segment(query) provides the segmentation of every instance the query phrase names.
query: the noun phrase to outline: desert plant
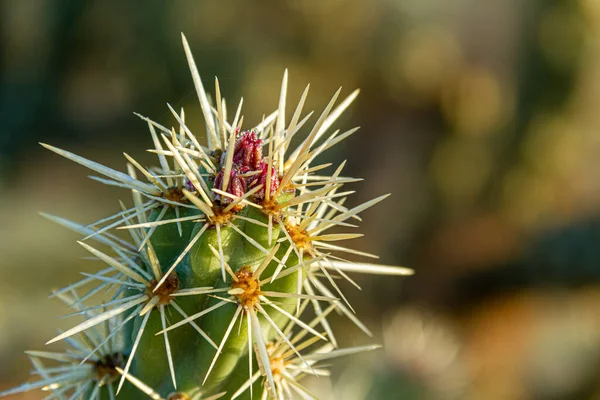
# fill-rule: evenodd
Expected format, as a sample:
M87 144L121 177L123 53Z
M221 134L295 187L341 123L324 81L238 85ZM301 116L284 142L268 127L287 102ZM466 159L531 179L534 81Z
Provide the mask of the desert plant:
M39 388L50 391L49 398L135 398L147 396L156 399L271 397L278 399L291 397L314 398L298 381L306 374L326 375L326 370L317 363L335 357L378 348L374 346L340 349L326 316L333 311L343 314L370 336L368 328L357 318L334 278L343 277L354 284L347 272L399 275L412 274L411 269L345 261L343 254L376 257L335 243L360 237L355 233L329 233L330 229L356 228L360 212L383 200L387 194L350 209L343 204L351 191L341 190L344 185L358 180L342 176L344 162L329 175L323 173L330 164L314 165L317 157L358 130L328 132L331 126L357 96L357 90L335 107L339 89L302 141L299 134L313 113L301 117L309 86L305 89L290 120L286 122L287 70L284 74L278 109L252 129L243 131L242 100L230 124L217 80L213 107L205 91L185 36L183 44L206 125L206 145L186 126L184 110L178 112L169 106L178 126L170 129L142 116L151 134L158 165L147 169L126 153L127 173L120 172L47 144L43 146L100 174L91 179L132 191L134 205L128 209L122 202L120 212L88 226L50 215L44 216L84 236L80 244L107 267L53 294L86 320L47 342L67 341L71 348L63 352L28 352L37 380L0 394L5 395ZM127 231L132 241L127 241L111 232L113 228ZM301 320L307 307L313 316L309 322ZM100 250L89 244L92 240L107 249ZM103 294L104 302L87 304Z

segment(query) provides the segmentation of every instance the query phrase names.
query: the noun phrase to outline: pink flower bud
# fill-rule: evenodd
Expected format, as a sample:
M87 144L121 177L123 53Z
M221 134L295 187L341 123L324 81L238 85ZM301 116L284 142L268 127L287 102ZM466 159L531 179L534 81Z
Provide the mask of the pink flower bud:
M214 182L214 187L221 190L231 194L237 197L243 196L246 192L246 183L243 179L239 177L237 172L234 168L231 171L227 189L223 189L223 183L224 171L222 170L216 175ZM233 199L229 197L223 196L216 194L215 198L221 202L221 204L227 204L233 201Z
M255 132L251 131L244 131L236 138L236 143L234 149L233 164L245 170L254 170L258 169L262 158L262 140L258 138Z
M257 185L263 184L263 188L254 194L255 199L263 200L265 196L265 189L267 177L268 164L265 160L261 160L257 168L261 173L253 175L248 178L248 188L251 189ZM274 194L278 188L280 183L278 174L275 168L272 165L271 169L270 194Z

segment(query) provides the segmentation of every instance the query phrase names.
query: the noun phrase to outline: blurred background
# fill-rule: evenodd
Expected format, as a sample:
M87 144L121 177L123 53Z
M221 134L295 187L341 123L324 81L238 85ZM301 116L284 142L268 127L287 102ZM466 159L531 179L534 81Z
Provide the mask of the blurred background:
M342 318L335 320L345 346L381 342L385 349L333 363L332 381L309 379L310 387L324 399L600 399L600 23L600 0L456 0L200 1L68 1L0 0L0 391L26 380L29 366L23 350L42 348L58 327L72 326L72 320L56 320L66 309L47 298L49 291L78 279L80 271L98 270L98 262L83 260L85 251L74 242L79 237L37 215L41 210L87 224L116 211L118 199L129 200L129 194L88 180L88 170L43 149L36 143L47 142L124 171L123 151L150 162L143 150L152 146L146 124L133 115L134 110L168 126L175 124L165 104L184 107L192 128L203 133L201 115L180 41L180 32L185 32L207 87L218 74L223 93L234 106L242 95L248 127L276 108L283 69L290 70L289 103L295 103L307 82L312 83L307 108L320 111L340 84L345 95L360 86L362 94L336 127L362 126L360 131L328 154L337 163L349 159L346 175L361 177L352 205L387 192L394 196L363 214L363 238L355 246L381 255L381 263L413 267L417 275L407 278L356 277L363 290L344 287L359 315L376 334L371 340ZM20 398L43 398L38 392Z

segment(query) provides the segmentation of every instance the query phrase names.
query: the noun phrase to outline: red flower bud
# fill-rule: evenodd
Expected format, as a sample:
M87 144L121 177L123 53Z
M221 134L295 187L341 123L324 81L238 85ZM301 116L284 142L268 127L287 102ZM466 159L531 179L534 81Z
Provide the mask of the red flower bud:
M257 185L263 184L263 188L254 194L254 198L260 200L264 199L265 195L265 189L267 177L268 164L265 160L261 160L257 168L256 169L260 171L260 173L253 175L248 178L248 188L251 189ZM275 168L272 165L271 169L270 194L274 194L278 188L280 183L278 174Z
M249 170L254 170L258 169L262 158L262 140L258 138L255 132L251 131L242 132L237 138L234 149L233 164L241 168Z
M231 171L227 189L223 189L223 184L224 170L220 171L215 178L214 183L214 187L238 197L243 196L246 192L246 183L243 179L239 177L237 172L234 168ZM217 195L214 197L222 203L220 204L227 204L233 201L233 199L226 196Z

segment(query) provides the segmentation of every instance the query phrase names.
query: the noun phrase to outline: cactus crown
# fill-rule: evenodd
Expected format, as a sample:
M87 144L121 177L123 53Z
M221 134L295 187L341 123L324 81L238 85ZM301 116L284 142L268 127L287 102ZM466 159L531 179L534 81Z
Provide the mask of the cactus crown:
M216 80L215 107L209 102L185 36L183 44L205 120L207 145L202 145L186 124L184 111L177 112L169 106L179 126L170 129L141 115L151 134L159 165L147 169L126 153L127 173L119 172L50 145L43 146L100 174L91 179L131 190L134 205L128 208L121 202L121 211L88 226L50 215L42 215L84 236L80 244L107 267L53 294L85 320L47 342L67 341L72 348L62 353L37 351L27 352L34 367L37 380L0 394L0 396L41 388L52 392L50 398L141 398L166 399L267 398L315 398L299 381L306 374L327 375L320 361L379 347L373 346L340 349L327 317L334 310L346 316L360 329L370 335L368 328L359 320L334 279L340 277L356 285L346 272L398 275L411 275L411 269L345 261L344 254L377 257L336 243L362 236L355 233L330 233L329 229L352 229L360 219L358 214L388 196L382 196L352 208L343 205L351 192L342 190L343 185L358 180L342 176L343 162L330 176L322 173L330 164L315 165L315 158L358 130L328 133L331 126L357 96L357 90L335 107L339 89L298 147L292 149L292 140L313 114L301 117L309 86L305 89L289 122L285 118L288 71L284 73L278 109L250 130L242 130L241 100L231 124L228 120L226 103ZM114 228L128 231L130 242L110 232ZM98 293L107 296L102 304L88 305ZM311 308L312 320L304 322L305 309ZM106 249L100 250L89 244L90 240Z

